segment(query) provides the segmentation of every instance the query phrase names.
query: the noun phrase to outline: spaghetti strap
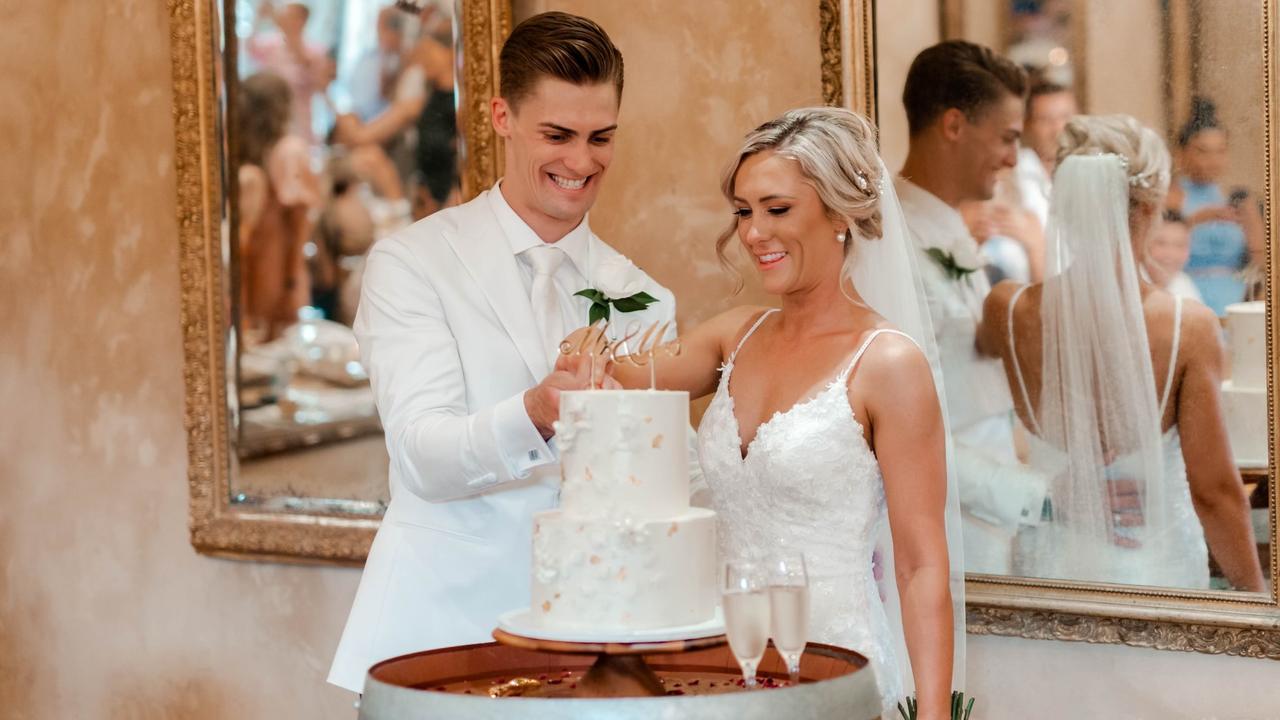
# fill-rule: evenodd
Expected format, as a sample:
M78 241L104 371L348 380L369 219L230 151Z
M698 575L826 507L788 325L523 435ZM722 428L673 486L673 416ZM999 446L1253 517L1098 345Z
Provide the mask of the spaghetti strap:
M1175 294L1175 314L1171 352L1168 371L1161 398L1159 409L1159 416L1162 423L1170 395L1176 368L1176 364L1180 343L1180 331L1183 303L1183 297Z
M1007 316L1007 332L1010 357L1015 376L1027 414L1032 426L1031 430L1038 436L1042 435L1035 414L1035 410L1030 401L1029 396L1016 351L1013 321L1014 323L1014 312L1018 299L1030 285L1023 285L1014 294L1010 301Z
M858 348L849 364L837 377L837 383L841 384L845 384L859 361L872 342L878 337L883 334L895 334L906 338L918 347L920 346L910 335L896 329L880 328L872 331Z
M777 311L777 308L770 308L760 315L749 329L743 336L727 360L726 365L732 365L737 355L740 351L749 337L756 331L768 316Z

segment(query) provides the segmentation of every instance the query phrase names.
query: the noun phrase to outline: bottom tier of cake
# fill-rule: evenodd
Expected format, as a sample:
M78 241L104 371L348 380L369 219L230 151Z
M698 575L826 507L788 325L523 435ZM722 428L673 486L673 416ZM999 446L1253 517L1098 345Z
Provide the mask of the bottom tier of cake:
M1224 413L1233 454L1238 466L1247 467L1262 467L1268 464L1268 407L1265 387L1236 387L1231 380L1223 383L1222 394Z
M532 598L531 616L540 627L624 631L696 625L713 619L717 603L715 512L693 508L680 515L658 520L608 520L578 517L556 510L539 513L534 519Z

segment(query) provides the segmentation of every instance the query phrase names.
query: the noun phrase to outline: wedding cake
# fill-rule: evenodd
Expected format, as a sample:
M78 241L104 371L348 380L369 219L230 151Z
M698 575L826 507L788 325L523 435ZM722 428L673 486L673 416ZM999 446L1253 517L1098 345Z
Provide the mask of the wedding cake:
M1223 383L1222 394L1228 433L1237 466L1265 466L1268 461L1268 411L1266 391L1266 362L1265 305L1260 301L1229 304L1226 309L1226 328L1228 337L1231 368L1230 379Z
M696 625L713 620L717 601L715 582L715 512L691 507L687 441L688 425L688 393L640 390L564 391L555 434L562 465L561 508L534 515L531 619L535 625L546 629L601 632L627 632Z

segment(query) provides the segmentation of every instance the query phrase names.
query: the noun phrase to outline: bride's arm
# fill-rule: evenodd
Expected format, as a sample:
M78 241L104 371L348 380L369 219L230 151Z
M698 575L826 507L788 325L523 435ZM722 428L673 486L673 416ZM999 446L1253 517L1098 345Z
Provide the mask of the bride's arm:
M863 358L850 389L851 400L860 388L871 430L872 445L882 472L893 544L896 580L901 598L903 629L914 675L920 720L944 720L949 718L953 656L953 614L945 518L947 476L944 427L928 361L918 347L902 336L892 335L880 337Z
M694 399L715 391L719 376L719 369L727 354L726 347L731 348L745 329L743 325L753 321L765 308L741 306L729 310L707 321L680 337L680 353L673 356L661 349L673 347L670 342L657 351L656 379L657 389L687 391ZM651 379L650 368L646 365L636 365L625 356L617 358L608 368L609 374L626 389L649 388ZM581 328L570 335L566 342L573 348L581 347L589 328Z
M1185 366L1175 402L1176 418L1194 507L1201 521L1209 549L1233 587L1244 590L1263 591L1264 582L1249 516L1249 502L1232 454L1221 404L1220 391L1224 361L1217 317L1207 308L1197 303L1186 302L1182 353L1185 358Z

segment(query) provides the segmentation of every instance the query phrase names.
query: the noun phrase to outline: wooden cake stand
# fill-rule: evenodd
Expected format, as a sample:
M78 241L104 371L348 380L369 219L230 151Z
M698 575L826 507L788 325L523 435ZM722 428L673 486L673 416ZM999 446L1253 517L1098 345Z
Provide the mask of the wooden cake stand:
M558 641L530 638L496 628L492 635L499 643L526 650L551 653L596 655L595 662L578 683L577 696L604 698L661 696L667 693L655 672L645 662L644 655L675 653L705 649L725 644L727 639L723 634L694 639L628 643L593 643Z

